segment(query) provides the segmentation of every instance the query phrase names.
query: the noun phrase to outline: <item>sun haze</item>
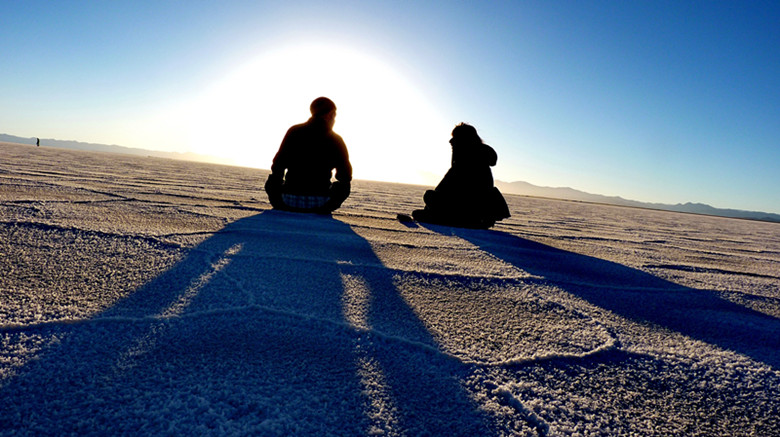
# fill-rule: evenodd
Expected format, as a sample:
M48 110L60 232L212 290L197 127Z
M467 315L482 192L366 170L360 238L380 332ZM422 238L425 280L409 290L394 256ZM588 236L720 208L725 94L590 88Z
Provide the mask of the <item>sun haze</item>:
M450 124L442 120L435 110L415 88L396 72L370 55L346 48L319 44L283 47L264 54L232 71L200 96L176 111L189 136L188 142L195 152L232 158L242 165L268 169L287 128L309 118L309 103L318 96L328 96L338 105L337 119L334 130L344 138L349 150L356 178L424 184L432 184L446 169L449 157L448 139Z

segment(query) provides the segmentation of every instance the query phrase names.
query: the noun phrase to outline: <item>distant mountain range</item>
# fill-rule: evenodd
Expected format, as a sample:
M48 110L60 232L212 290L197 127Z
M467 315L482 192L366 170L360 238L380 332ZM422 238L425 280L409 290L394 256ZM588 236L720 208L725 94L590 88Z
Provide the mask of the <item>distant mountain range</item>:
M114 145L109 145L52 139L48 139L40 138L40 146L63 148L87 151L93 151L156 157L201 162L215 163L229 165L236 165L235 161L228 159L205 155L190 153L164 152L136 148L132 148ZM0 134L0 142L36 145L36 137L31 138L19 137L6 134Z
M589 193L566 187L542 187L521 181L508 183L496 180L495 184L502 192L507 193L539 197L569 200L661 210L700 214L763 221L780 222L780 215L772 213L716 208L702 203L668 204L639 202L615 196L607 196Z
M630 200L615 196L607 196L589 193L566 187L542 187L521 181L511 182L495 181L496 186L503 192L507 193L539 197L596 203L671 211L736 218L774 222L780 223L780 214L717 208L702 203L669 204L649 203ZM156 157L201 162L216 163L228 165L237 165L233 160L191 153L164 152L119 146L50 139L40 139L40 145L45 146L90 151L95 151ZM27 138L4 134L0 134L0 142L5 142L35 145L35 138Z

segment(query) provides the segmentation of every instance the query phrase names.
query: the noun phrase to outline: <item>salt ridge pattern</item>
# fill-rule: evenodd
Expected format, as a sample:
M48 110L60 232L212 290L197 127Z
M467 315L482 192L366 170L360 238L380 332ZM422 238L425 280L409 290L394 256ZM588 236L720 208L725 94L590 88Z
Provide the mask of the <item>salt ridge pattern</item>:
M261 188L267 171L156 159L0 144L0 396L0 429L3 435L69 434L352 435L772 435L780 433L780 244L776 224L507 195L513 216L490 231L398 223L394 214L418 208L425 187L356 181L352 196L332 217L271 211Z

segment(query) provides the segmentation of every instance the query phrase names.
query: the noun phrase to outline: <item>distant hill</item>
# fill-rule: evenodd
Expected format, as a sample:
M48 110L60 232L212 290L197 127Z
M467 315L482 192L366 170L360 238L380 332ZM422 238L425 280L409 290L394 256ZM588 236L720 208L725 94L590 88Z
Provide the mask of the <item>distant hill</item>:
M630 200L615 196L607 196L589 193L566 187L543 187L520 181L508 183L496 180L495 185L504 193L587 202L672 211L754 220L776 222L780 223L780 215L771 213L717 208L704 204L698 203L673 204L650 203Z
M192 153L162 152L137 148L132 148L115 145L110 145L61 140L40 138L40 146L73 149L78 150L103 152L156 157L199 162L203 162L230 165L236 165L235 161L228 159ZM36 145L36 138L29 138L21 137L5 134L0 134L0 142Z

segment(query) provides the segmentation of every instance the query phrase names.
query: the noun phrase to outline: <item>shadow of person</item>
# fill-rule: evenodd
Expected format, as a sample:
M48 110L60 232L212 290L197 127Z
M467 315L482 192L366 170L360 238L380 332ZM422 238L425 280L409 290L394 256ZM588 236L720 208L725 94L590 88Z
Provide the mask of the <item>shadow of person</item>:
M46 434L115 432L141 434L206 432L275 435L361 435L381 431L433 435L454 434L489 435L487 420L466 395L457 379L463 367L438 352L436 341L393 286L393 272L382 265L369 244L346 224L331 217L271 211L234 221L189 251L179 263L94 317L79 322L46 324L3 332L10 342L22 343L35 336L40 349L1 386L0 429Z
M714 291L685 287L650 274L618 263L563 250L495 230L486 231L425 225L435 232L454 235L468 241L488 253L546 281L562 290L627 319L641 323L650 323L721 348L735 351L780 370L780 321L776 318L724 299Z

